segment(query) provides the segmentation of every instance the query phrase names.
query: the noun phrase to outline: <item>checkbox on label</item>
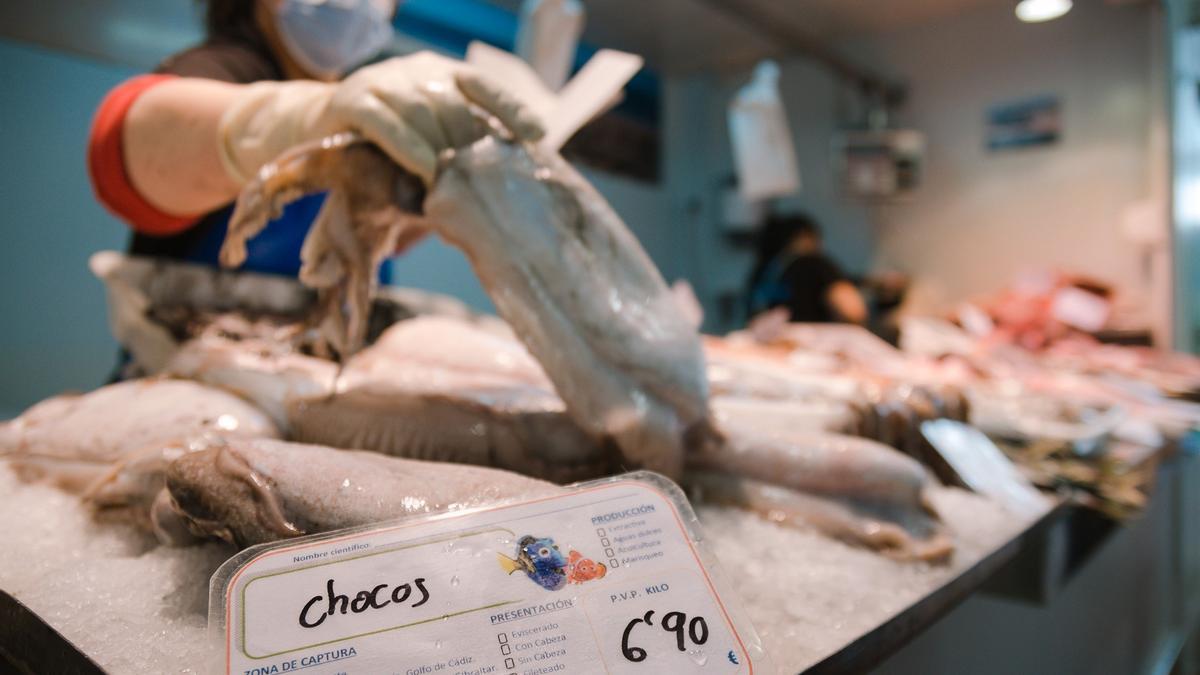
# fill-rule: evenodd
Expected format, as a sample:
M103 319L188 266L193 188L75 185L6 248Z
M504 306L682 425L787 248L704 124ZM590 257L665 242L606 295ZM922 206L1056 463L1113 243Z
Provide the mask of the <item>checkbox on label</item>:
M614 552L612 548L606 548L605 551L605 555L610 557L614 556Z
M596 532L598 536L603 537L605 536L605 529L603 528L597 528Z
M505 643L508 641L508 637L506 633L502 633L498 634L498 641L501 643Z
M515 667L515 663L514 659L510 658L506 658L504 663L506 669L511 669Z
M501 651L502 655L507 655L511 653L511 647L507 643L501 645Z
M601 541L601 545L606 547L610 546L610 541L606 538L602 538Z
M612 558L609 562L609 567L611 568L615 568L619 566L618 560L614 558Z

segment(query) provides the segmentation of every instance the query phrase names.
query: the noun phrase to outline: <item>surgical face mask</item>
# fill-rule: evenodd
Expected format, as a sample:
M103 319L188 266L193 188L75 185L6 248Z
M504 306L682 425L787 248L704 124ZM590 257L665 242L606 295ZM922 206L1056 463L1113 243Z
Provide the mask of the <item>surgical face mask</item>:
M276 22L283 43L297 63L311 74L326 79L336 79L358 64L374 56L386 46L392 35L391 16L396 6L396 0L283 0L276 13Z

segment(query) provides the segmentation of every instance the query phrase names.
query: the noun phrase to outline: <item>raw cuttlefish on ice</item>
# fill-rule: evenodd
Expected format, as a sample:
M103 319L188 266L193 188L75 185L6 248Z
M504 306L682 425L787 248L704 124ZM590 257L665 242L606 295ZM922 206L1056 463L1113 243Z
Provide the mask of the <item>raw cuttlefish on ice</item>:
M113 464L182 440L215 433L230 437L277 438L279 432L269 418L253 405L223 390L188 381L155 378L112 384L86 394L64 394L38 403L13 420L0 424L0 453L24 480L49 482L71 492L83 492L108 471Z
M482 505L500 500L548 493L553 485L501 470L472 466L401 459L374 453L263 439L208 435L185 442L172 442L143 452L113 466L84 498L101 515L118 512L130 521L153 533L162 543L179 545L214 536L240 546L415 515Z
M407 458L455 462L502 468L561 483L583 480L619 472L620 456L610 444L587 433L566 413L566 407L539 366L517 340L482 330L458 319L424 317L401 322L385 331L373 345L351 358L330 394L293 397L288 403L288 429L295 440L341 447L369 449Z
M183 346L192 376L225 386L237 381L241 393L269 408L284 410L284 425L293 440L365 449L398 456L491 465L559 482L599 477L617 471L606 448L574 425L537 363L513 337L460 319L431 316L402 321L387 329L374 344L350 359L336 385L326 388L295 385L301 363L331 370L332 363L288 353L272 363L250 337L227 343L211 335ZM791 524L806 523L823 532L904 558L939 558L949 550L923 500L930 481L915 461L877 443L837 434L853 421L850 409L836 400L766 400L724 396L713 399L714 421L726 438L690 451L685 480L701 486L702 495L713 500L738 503L778 520L782 513ZM291 391L285 402L275 398Z
M499 501L549 495L558 489L552 484L505 471L472 466L399 459L374 453L274 441L240 439L184 454L166 465L166 496L156 502L153 517L156 533L170 543L185 543L195 537L215 536L241 546L414 515L478 506ZM952 544L930 514L907 508L885 489L881 500L861 499L847 495L802 493L768 482L703 471L688 474L707 499L753 508L777 523L807 526L846 541L876 549L898 559L940 560L951 554Z
M192 536L215 536L242 547L269 541L422 514L474 507L505 500L545 496L560 490L555 485L505 471L474 466L401 459L370 452L354 451L271 440L230 439L227 443L183 455L169 464L165 473L169 499L155 515L161 531L177 533L177 541Z
M627 465L679 476L687 438L707 435L707 389L698 335L639 243L603 198L559 156L489 137L443 157L437 179L422 203L423 220L399 214L412 206L411 192L397 187L412 179L372 146L346 133L298 149L271 165L243 192L232 220L224 260L237 264L245 237L263 228L267 218L304 192L331 191L316 228L305 243L305 265L313 268L301 278L324 288L347 287L351 312L341 319L350 336L341 341L352 349L359 344L366 313L359 301L367 297L376 262L402 231L426 226L465 253L500 314L543 368L577 426L595 437L614 440ZM363 238L356 247L344 242L356 236ZM330 312L339 313L342 305L330 303ZM345 222L370 226L333 226Z
M807 525L830 536L871 548L901 560L940 560L949 557L954 547L927 498L933 480L917 460L872 440L821 430L822 418L812 418L808 427L784 406L740 404L732 408L717 401L717 423L724 436L724 442L698 447L689 457L687 482L704 500L750 508L776 522Z
M306 353L292 344L270 323L248 321L234 314L220 317L177 348L160 371L171 376L191 379L231 391L251 402L267 413L288 437L289 416L288 405L292 400L306 396L317 397L325 396L332 392L339 373L339 364Z
M940 381L908 365L897 351L860 329L811 325L791 325L780 328L809 339L803 350L783 341L763 345L740 333L727 338L705 338L705 349L709 364L710 386L715 396L749 399L758 408L766 401L805 402L810 410L830 409L837 404L845 407L847 423L840 428L826 427L830 431L842 431L881 442L931 466L943 480L955 483L958 479L922 435L921 426L924 421L947 418L964 422L970 413L967 389ZM850 362L830 372L807 350L819 349L818 354ZM865 356L890 371L890 375L859 368ZM844 343L858 348L838 348Z
M584 432L570 417L545 374L519 342L459 319L430 316L401 321L386 330L373 345L347 360L338 378L336 364L284 348L267 336L233 332L228 322L185 343L168 365L168 372L229 389L269 411L292 440L338 447L364 449L406 458L457 462L502 468L557 482L571 482L619 472L619 454L611 445Z
M164 543L185 543L199 536L217 536L243 546L285 537L425 513L485 504L502 499L545 494L554 489L552 484L497 469L394 458L378 454L283 442L268 417L250 404L222 390L189 381L150 379L122 382L82 395L56 397L33 406L22 416L0 426L0 452L22 479L45 481L80 494L100 517L125 519L155 534Z

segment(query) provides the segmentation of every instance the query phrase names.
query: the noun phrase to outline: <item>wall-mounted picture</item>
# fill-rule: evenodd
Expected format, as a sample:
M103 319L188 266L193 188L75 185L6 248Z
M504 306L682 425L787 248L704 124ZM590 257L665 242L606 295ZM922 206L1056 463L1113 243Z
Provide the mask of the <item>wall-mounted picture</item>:
M987 149L992 150L1001 150L1046 145L1057 142L1061 132L1061 108L1058 96L1040 96L1019 101L996 105L987 111Z

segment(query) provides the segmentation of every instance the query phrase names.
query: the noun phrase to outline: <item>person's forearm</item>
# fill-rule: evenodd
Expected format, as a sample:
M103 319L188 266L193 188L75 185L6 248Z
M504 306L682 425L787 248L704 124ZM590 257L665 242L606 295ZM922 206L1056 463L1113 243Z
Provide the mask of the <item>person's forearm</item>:
M227 174L222 165L218 150L218 127L221 116L243 85L196 78L178 78L155 86L141 94L129 110L122 127L122 147L125 169L132 185L145 200L165 213L182 216L203 214L231 201L237 196L238 186Z
M868 311L864 300L855 286L847 281L839 281L830 286L827 296L827 300L834 312L841 320L852 323L861 324L865 323L868 316Z
M142 91L127 110L120 130L122 163L133 191L153 208L170 216L197 216L235 199L240 185L252 180L259 168L297 144L337 131L356 131L375 144L396 163L431 184L440 150L471 144L488 129L477 121L473 108L478 108L493 116L519 139L535 141L545 132L540 121L501 87L461 62L424 52L377 63L363 68L337 84L312 81L269 82L241 85L194 78L175 78Z

